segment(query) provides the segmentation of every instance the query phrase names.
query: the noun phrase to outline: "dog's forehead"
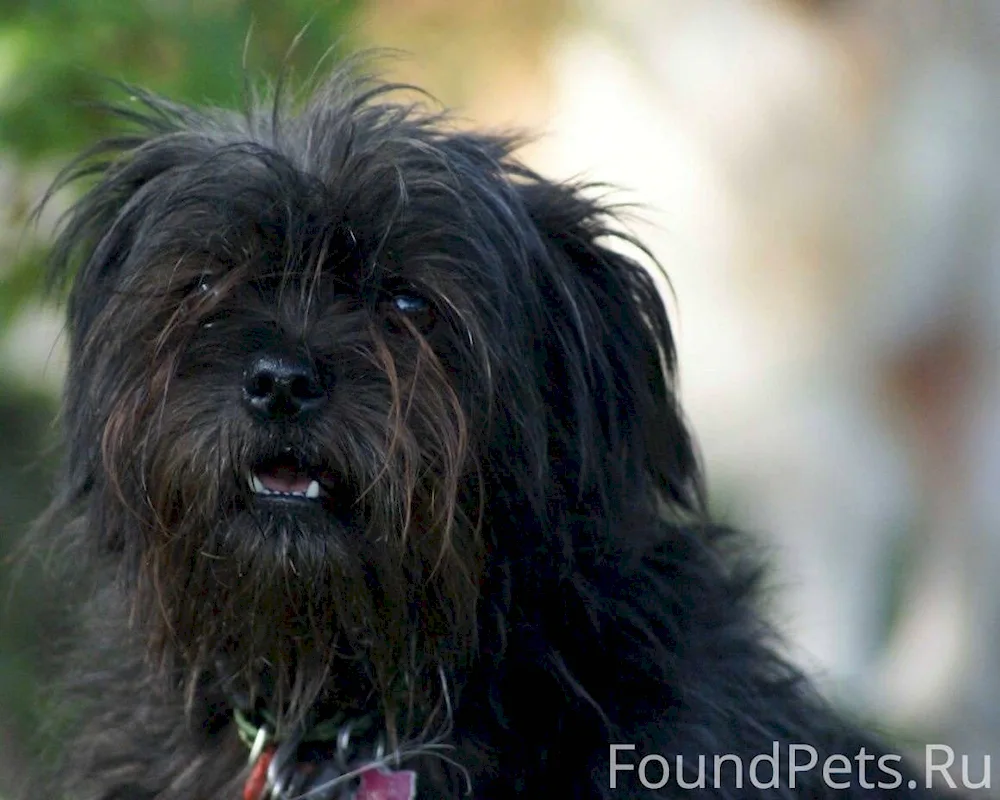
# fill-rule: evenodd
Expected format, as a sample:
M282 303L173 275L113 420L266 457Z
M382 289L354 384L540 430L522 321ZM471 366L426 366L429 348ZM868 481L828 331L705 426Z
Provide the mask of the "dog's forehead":
M203 132L195 128L150 143L142 157L173 163L138 192L131 204L148 207L137 225L143 245L168 253L162 260L175 266L174 256L179 252L202 269L227 270L239 265L272 272L278 264L286 273L315 268L317 261L338 278L358 283L383 275L420 275L491 257L509 262L512 250L523 249L525 235L531 233L516 190L498 159L501 146L493 139L442 130L429 123L395 119L392 126L382 120L388 109L345 116L327 110L293 117L284 136L260 135L253 126ZM178 147L186 150L182 159L169 153Z
M70 210L51 263L55 272L72 281L79 304L97 309L107 292L125 287L155 291L199 288L203 274L275 280L283 287L291 277L313 287L348 285L368 298L388 279L399 279L434 296L460 316L483 306L503 307L512 315L546 306L545 294L568 292L576 267L605 263L586 252L589 240L602 234L607 209L572 186L549 182L514 160L515 138L455 128L444 118L389 98L384 90L337 79L300 108L267 102L242 114L186 108L139 91L121 115L138 132L115 139L68 170L57 186L84 176L97 176L96 185ZM587 246L571 254L576 242ZM78 320L86 329L88 314Z

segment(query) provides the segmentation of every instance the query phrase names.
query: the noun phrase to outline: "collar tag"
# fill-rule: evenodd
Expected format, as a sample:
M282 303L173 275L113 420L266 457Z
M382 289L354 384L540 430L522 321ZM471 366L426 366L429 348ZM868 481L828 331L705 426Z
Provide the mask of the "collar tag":
M416 773L411 770L388 771L380 766L363 771L360 776L360 784L354 800L413 800L416 796Z

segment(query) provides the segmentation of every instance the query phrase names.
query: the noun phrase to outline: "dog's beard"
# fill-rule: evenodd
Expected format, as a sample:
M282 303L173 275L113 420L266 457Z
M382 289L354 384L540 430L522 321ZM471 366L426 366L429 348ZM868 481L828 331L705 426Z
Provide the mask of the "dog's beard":
M110 412L101 447L106 479L102 524L121 531L132 583L133 619L146 634L149 652L165 669L181 672L191 689L209 672L221 670L230 683L265 702L278 719L293 724L320 704L362 711L379 705L392 735L409 736L447 703L447 680L475 650L476 610L482 561L476 474L465 415L438 361L400 363L376 335L371 358L380 366L347 393L350 402L317 419L261 426L243 414L226 412L197 379L184 380L182 358L166 359L145 384L119 396ZM269 495L260 490L283 480L299 490L295 498Z

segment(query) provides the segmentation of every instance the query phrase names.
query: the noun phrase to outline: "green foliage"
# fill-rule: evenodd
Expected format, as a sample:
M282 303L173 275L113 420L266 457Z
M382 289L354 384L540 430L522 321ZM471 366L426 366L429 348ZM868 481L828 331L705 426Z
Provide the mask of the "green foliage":
M100 108L101 102L123 97L114 80L139 85L176 99L197 104L239 105L248 80L286 70L296 76L309 76L333 45L343 44L361 0L0 0L0 170L26 176L39 165L57 165L111 131L112 120ZM21 236L37 187L15 179L12 193L0 199L0 334L41 289L41 257L45 243Z
M105 132L108 123L95 104L111 92L107 77L133 82L186 101L231 104L238 100L244 80L243 54L246 49L249 72L264 64L270 73L284 65L309 72L330 46L341 38L358 0L144 0L7 0L0 8L0 147L32 159L75 150ZM301 32L301 39L290 54L290 45Z

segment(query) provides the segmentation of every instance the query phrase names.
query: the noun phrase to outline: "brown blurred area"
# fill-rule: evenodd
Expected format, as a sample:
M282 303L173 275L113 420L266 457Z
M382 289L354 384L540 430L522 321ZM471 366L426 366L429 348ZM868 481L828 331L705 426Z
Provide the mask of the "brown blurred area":
M396 50L401 57L385 63L387 76L422 87L445 106L458 110L458 116L471 124L504 127L514 125L529 131L544 127L552 98L547 63L549 53L570 15L570 0L479 0L462 4L447 0L383 0L368 4L360 13L358 32L369 47Z

